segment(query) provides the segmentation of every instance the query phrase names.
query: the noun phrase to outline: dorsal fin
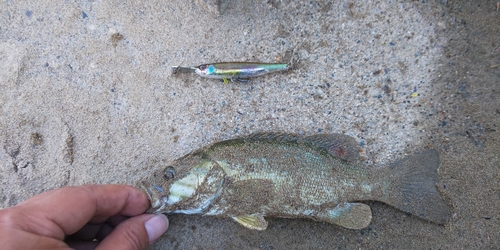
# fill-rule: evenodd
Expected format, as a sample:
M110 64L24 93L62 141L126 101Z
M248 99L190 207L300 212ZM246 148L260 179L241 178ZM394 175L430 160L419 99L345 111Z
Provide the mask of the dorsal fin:
M248 135L247 137L243 138L245 141L266 141L285 142L298 142L302 137L303 136L286 133L272 132L258 132Z
M356 141L353 137L347 135L334 133L330 134L320 134L309 136L303 136L284 133L262 132L254 133L243 139L245 141L263 141L286 142L293 142L301 144L307 144L324 150L335 157L355 164L359 159L359 154Z
M344 160L349 162L356 163L359 159L359 152L357 148L357 144L354 138L350 136L342 134L322 134L307 136L300 140L299 143L309 143L314 146L321 148L336 157Z
M332 133L334 134L320 134L309 136L304 136L286 133L266 132L259 132L248 135L247 137L237 138L216 143L211 146L231 145L244 144L245 142L258 141L267 141L277 143L291 143L306 144L324 151L329 154L335 157L355 164L359 159L359 154L355 139L347 135Z

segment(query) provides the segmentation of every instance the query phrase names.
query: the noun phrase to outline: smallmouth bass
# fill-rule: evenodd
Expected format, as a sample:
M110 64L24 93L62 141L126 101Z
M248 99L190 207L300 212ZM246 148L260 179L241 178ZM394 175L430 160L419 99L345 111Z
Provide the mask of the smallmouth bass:
M359 155L355 140L351 137L339 134L324 134L309 136L273 133L257 133L246 137L219 142L195 151L182 157L171 164L156 171L153 176L141 182L140 186L148 195L151 202L150 212L172 214L177 213L229 217L249 229L265 230L268 224L264 217L305 218L331 223L352 229L360 229L368 226L371 221L372 215L370 207L362 202L372 200L380 201L423 219L439 224L445 223L449 217L448 205L442 200L436 187L439 156L436 150L429 150L397 161L384 168L373 168L356 165Z

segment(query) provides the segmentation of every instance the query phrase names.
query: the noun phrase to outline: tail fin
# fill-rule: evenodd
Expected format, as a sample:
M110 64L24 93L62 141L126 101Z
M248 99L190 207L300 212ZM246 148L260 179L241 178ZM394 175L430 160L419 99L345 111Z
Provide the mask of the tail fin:
M394 163L387 168L391 188L386 196L380 200L401 210L429 221L439 224L444 224L449 218L449 207L442 199L435 185L438 180L437 175L437 170L439 166L439 155L437 151L430 150L408 157Z

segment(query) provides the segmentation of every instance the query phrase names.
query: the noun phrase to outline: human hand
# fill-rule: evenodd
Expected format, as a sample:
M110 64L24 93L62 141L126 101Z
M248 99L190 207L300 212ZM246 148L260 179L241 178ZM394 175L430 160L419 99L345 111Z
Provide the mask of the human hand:
M148 245L161 236L168 229L168 220L165 215L143 214L149 206L149 202L145 193L134 187L123 185L90 185L87 186L66 187L46 192L29 199L13 207L0 210L0 240L2 249L135 249L146 249Z

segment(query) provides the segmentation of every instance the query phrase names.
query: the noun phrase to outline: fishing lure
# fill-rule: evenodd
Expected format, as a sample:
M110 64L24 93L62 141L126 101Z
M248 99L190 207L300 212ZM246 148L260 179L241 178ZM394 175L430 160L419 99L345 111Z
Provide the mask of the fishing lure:
M236 80L244 82L249 78L255 77L275 72L287 70L291 68L290 64L269 63L249 62L222 62L218 63L204 64L193 67L188 67L176 66L172 67L173 74L194 72L203 77L215 79L222 79L227 85L228 79L232 81Z
M263 75L270 73L287 70L290 68L289 64L263 63L239 62L221 62L223 63L204 64L194 67L194 72L199 75L203 77L211 78L216 79L222 79L227 85L228 79L233 80L242 80Z
M250 78L280 71L285 71L293 67L291 59L290 61L290 63L271 63L249 62L225 62L205 64L193 67L186 67L176 66L172 67L173 73L181 73L194 72L200 76L215 79L222 79L227 85L228 79L232 81L236 80L244 82ZM293 59L294 53L293 50L291 58Z

